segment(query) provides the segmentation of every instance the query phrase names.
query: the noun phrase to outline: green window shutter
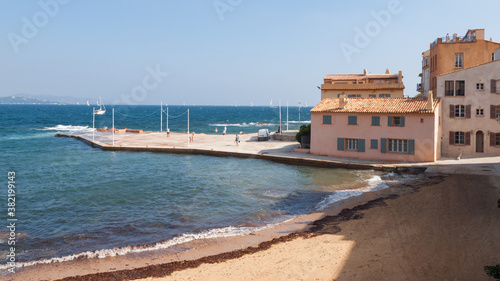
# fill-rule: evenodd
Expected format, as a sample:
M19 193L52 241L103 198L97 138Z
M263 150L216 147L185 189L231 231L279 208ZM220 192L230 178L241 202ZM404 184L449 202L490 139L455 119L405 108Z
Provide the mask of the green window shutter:
M372 116L372 126L380 126L380 117L378 116Z
M381 153L386 153L386 144L387 140L386 138L382 138L381 141Z
M344 149L344 138L338 138L337 141L337 148L339 151L343 151Z
M392 116L388 116L388 126L392 126Z
M357 116L348 116L348 125L357 125Z
M411 139L409 140L408 141L408 154L410 155L414 155L415 140Z
M400 119L401 121L401 125L399 126L404 127L405 127L405 117L403 116L402 115Z
M323 124L332 124L332 116L330 115L323 115Z
M376 139L371 139L371 144L370 148L373 149L378 149L378 140Z
M365 140L363 139L358 139L358 152L365 152Z

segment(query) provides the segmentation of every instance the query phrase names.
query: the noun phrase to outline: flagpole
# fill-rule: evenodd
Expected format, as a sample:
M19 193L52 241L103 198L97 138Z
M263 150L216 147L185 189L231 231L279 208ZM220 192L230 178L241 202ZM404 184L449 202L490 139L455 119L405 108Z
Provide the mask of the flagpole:
M287 132L289 129L288 125L289 123L289 118L288 120L289 115L289 111L288 102L287 100Z
M162 102L161 103L161 113L160 111L161 116L160 133L162 133L162 119L163 115Z
M95 130L95 107L93 107L93 139L92 139L94 142Z
M281 115L281 100L279 100L279 128L280 134L282 134L282 130Z
M115 143L115 133L114 118L114 108L112 108L112 124L113 140L113 147Z

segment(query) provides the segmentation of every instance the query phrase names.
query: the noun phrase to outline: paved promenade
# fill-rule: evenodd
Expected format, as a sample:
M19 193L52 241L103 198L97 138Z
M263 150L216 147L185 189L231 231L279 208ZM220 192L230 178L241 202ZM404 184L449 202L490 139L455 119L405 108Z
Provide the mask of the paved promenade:
M195 154L225 157L260 158L289 164L360 169L371 169L389 171L394 171L398 169L410 169L418 167L428 167L426 173L433 174L467 174L490 175L500 175L500 156L490 157L464 157L460 160L444 157L436 162L414 163L384 162L313 155L294 151L298 146L298 142L273 140L265 141L257 141L257 134L246 134L240 135L240 142L238 147L235 142L235 135L215 135L195 134L193 142L189 142L188 134L171 133L169 138L165 133L146 133L142 134L130 133L116 133L113 140L113 133L95 132L94 137L92 133L62 134L56 134L60 137L73 137L95 147L112 151L147 151L168 153Z

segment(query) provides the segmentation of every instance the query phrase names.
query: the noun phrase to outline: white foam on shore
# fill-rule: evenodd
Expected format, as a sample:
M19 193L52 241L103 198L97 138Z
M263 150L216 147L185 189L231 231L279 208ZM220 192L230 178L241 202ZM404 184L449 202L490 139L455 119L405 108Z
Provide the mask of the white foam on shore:
M63 125L57 125L54 127L46 127L39 130L48 131L60 131L79 132L91 132L95 129L89 128L89 126L83 126Z
M332 204L355 196L359 196L364 193L371 192L387 188L389 187L382 179L380 176L374 176L368 180L367 185L363 187L355 189L339 190L335 191L330 195L325 198L320 202L316 205L316 209L320 211Z
M104 258L125 255L131 253L138 253L166 249L173 246L197 240L228 237L249 235L249 234L266 229L272 228L279 224L287 222L293 219L293 217L284 221L259 227L240 227L230 226L222 228L213 229L198 233L192 234L184 234L169 240L151 245L143 246L128 246L119 248L98 250L96 251L88 251L72 255L61 257L25 262L16 263L16 267L26 267L41 264L46 264L70 261L78 259ZM0 265L0 269L6 269L10 267L6 264Z

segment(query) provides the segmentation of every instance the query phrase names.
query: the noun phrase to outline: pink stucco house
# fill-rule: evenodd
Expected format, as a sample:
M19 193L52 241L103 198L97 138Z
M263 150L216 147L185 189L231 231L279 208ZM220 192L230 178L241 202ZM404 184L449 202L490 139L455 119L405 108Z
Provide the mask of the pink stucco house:
M338 98L328 98L323 100L311 110L311 138L310 153L320 155L371 160L410 162L432 162L437 160L441 154L440 98L436 98L430 93L428 98L346 98L342 96Z

